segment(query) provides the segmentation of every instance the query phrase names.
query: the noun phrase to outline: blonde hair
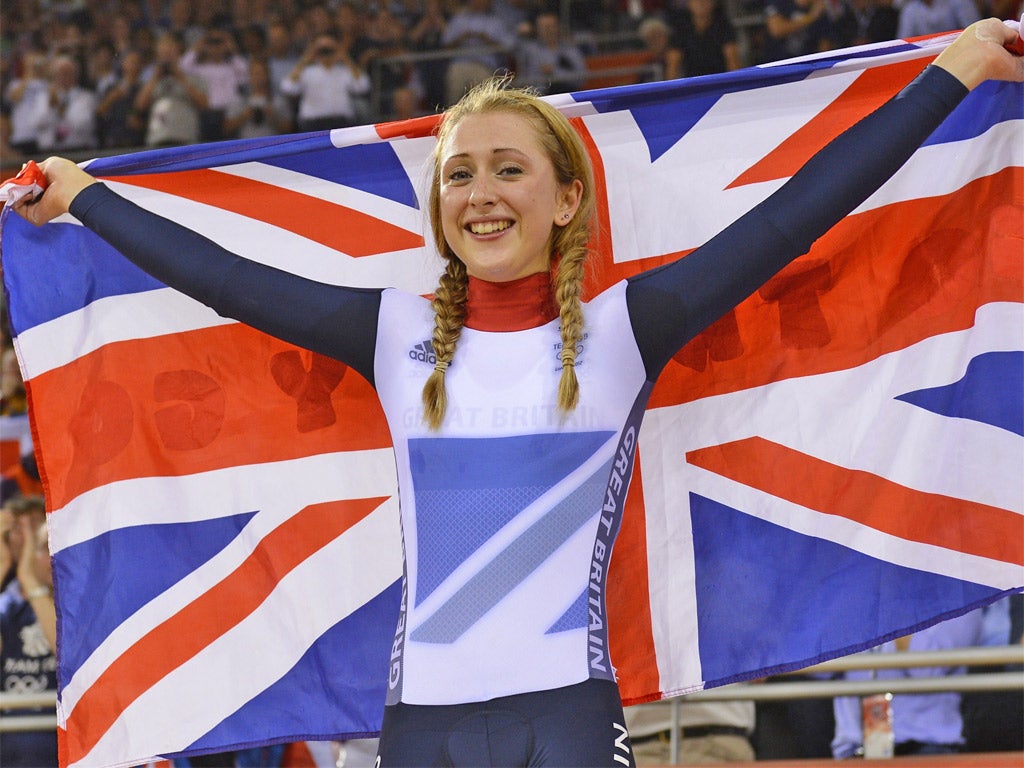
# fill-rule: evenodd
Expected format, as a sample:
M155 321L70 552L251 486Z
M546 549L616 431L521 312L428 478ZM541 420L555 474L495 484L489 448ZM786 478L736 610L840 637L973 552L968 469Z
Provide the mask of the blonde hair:
M424 417L432 429L438 429L443 421L447 405L445 371L452 359L465 319L465 305L468 294L468 274L464 265L448 244L443 234L440 207L441 154L453 129L466 116L504 111L526 117L536 128L537 135L553 166L557 183L567 185L578 179L582 184L579 206L566 226L553 226L547 250L557 258L551 269L552 290L559 309L562 345L558 405L563 414L574 410L579 401L579 386L574 367L578 344L583 332L582 294L591 224L595 210L593 174L589 158L582 141L565 116L530 90L509 87L510 77L490 79L473 88L456 104L447 110L438 130L429 200L429 214L435 245L447 264L432 302L435 318L432 343L437 362L423 389Z

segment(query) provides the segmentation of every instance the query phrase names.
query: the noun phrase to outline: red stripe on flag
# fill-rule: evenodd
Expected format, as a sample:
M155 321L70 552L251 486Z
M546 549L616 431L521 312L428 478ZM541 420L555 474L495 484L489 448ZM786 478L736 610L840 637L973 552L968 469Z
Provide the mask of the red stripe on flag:
M852 84L819 114L793 133L774 150L738 177L728 188L790 177L816 153L834 138L883 104L917 76L932 59L922 58L875 67L863 71Z
M192 658L255 611L273 591L286 574L370 514L387 499L372 498L331 502L308 506L270 532L239 567L200 597L144 636L107 668L82 696L67 721L65 757L72 763L84 758L116 721L124 710L169 673Z
M905 487L877 475L836 465L759 437L754 437L686 453L689 463L780 498L820 512L845 518L897 537L1009 563L1024 565L1024 517L1009 510Z
M167 193L249 217L294 233L351 256L359 257L421 247L425 244L422 236L357 210L289 189L213 170L205 169L170 173L109 177L114 181Z
M1024 302L1024 199L1024 168L1012 168L972 182L953 195L907 201L846 218L816 243L808 255L798 260L680 351L660 374L648 407L670 406L791 378L850 369L938 334L972 328L978 308L990 302Z
M174 335L109 344L62 367L35 377L26 384L31 396L48 407L35 410L35 429L48 445L43 466L51 508L60 508L84 491L115 481L148 476L179 476L245 464L280 461L344 450L364 450L390 447L390 433L375 393L367 381L340 362L294 347L239 323Z
M620 531L615 541L607 584L607 596L609 652L621 684L620 693L625 705L656 699L650 692L661 690L653 632L648 575L647 538L643 488L638 447L634 463L634 472L626 499Z
M434 134L441 120L441 115L434 114L398 121L376 124L375 129L378 135L385 140L397 138L423 138Z

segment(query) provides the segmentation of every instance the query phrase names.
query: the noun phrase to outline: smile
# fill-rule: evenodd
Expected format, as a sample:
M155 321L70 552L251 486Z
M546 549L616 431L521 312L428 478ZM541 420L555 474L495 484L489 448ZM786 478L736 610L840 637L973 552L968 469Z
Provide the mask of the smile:
M512 226L512 222L508 220L498 221L474 222L469 224L468 228L474 234L490 234L504 230Z

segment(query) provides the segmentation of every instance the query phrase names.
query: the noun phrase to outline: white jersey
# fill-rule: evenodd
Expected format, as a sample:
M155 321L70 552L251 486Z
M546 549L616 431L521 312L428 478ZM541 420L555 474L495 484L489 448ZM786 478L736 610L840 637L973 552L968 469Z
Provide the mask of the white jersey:
M433 318L429 301L395 291L383 292L375 357L375 379L392 434L397 461L406 562L406 582L389 683L389 703L452 704L571 685L593 677L615 679L608 654L604 601L605 575L628 484L637 429L646 397L644 366L632 334L622 282L585 306L586 330L575 357L581 392L579 407L563 419L557 407L561 342L558 319L529 330L494 333L464 328L446 377L449 405L441 430L432 432L424 423L421 402L422 387L435 362L430 342Z

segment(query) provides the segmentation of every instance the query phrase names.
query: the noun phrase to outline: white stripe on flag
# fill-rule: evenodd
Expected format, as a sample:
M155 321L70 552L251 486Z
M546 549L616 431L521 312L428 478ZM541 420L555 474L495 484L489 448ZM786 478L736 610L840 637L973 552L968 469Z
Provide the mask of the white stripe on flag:
M66 314L22 332L17 338L20 356L26 371L27 380L67 364L108 344L231 324L237 321L221 317L201 303L169 288L160 288L151 291L100 298L80 310Z
M1024 121L1002 121L980 136L955 142L928 145L919 149L893 177L853 212L858 213L879 208L908 199L937 197L954 193L971 182L1012 167L1024 166L1024 143L1021 139Z
M241 178L249 179L291 191L297 191L340 206L357 210L398 227L414 232L423 232L424 218L419 210L380 196L322 178L260 162L248 162L216 167L212 170Z
M87 757L71 766L127 765L124 755L136 755L141 762L153 752L168 753L184 749L282 677L322 634L402 577L401 549L392 541L397 510L385 507L376 511L295 568L280 581L277 588L256 611L156 684L126 708L112 728L102 737ZM287 617L288 632L281 632L282 617ZM179 709L187 701L187 718ZM253 665L254 652L261 662Z
M143 524L184 523L227 514L259 511L246 528L246 536L239 536L213 558L149 603L111 632L67 682L62 692L63 711L69 715L81 697L111 663L147 633L184 608L237 568L265 535L305 506L331 500L376 497L392 497L380 508L392 521L392 546L400 552L401 541L395 497L394 463L391 449L323 455L271 465L250 465L180 478L150 478L119 482L77 498L72 504L51 514L50 525L62 548L84 541L104 531ZM84 509L97 510L96 515L83 514ZM283 485L278 478L289 477L289 483Z
M434 289L441 267L431 250L421 247L362 257L352 257L295 233L243 215L164 192L108 181L109 186L123 196L220 244L227 249L249 259L328 284L358 287L394 287L423 294ZM422 229L418 227L412 233L422 236Z

